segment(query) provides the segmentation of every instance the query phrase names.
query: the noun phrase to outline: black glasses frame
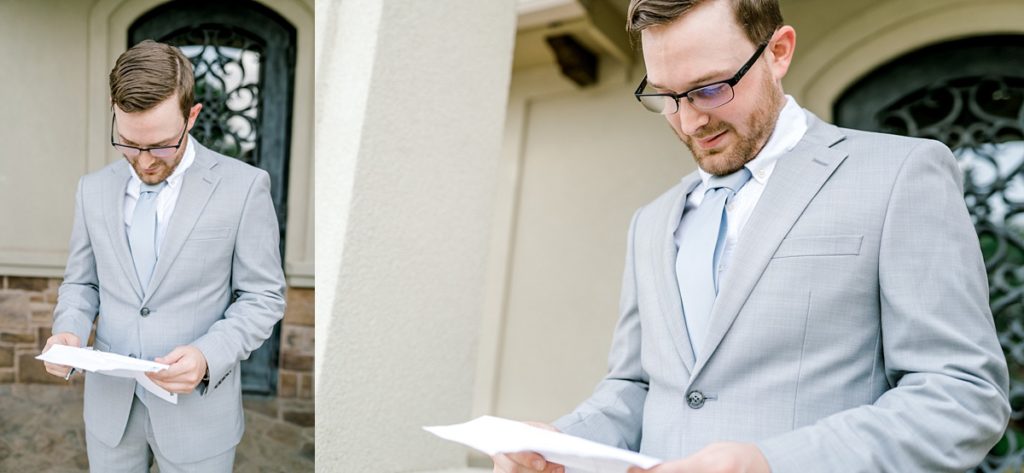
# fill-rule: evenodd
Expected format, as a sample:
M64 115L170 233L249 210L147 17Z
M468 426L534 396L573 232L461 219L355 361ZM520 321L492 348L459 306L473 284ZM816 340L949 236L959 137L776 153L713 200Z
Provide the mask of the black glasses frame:
M161 146L145 148L114 142L114 132L116 119L116 115L112 111L111 134L110 140L113 147L119 151L122 152L121 148L126 148L138 151L135 156L141 155L142 152L152 152L153 150L172 149L177 150L182 146L183 140L188 128L188 119L186 117L184 126L178 141L176 145Z
M760 44L757 49L747 62L740 68L734 76L729 79L699 86L681 93L642 93L647 85L647 76L646 74L637 88L634 93L635 98L643 104L642 97L666 97L674 99L676 105L676 109L673 113L677 112L679 108L679 100L685 96L688 102L696 108L703 110L711 110L723 106L731 101L735 96L733 89L755 63L766 48L770 40ZM697 106L694 101L691 95L703 89L717 86L721 84L727 84L734 95L727 101L713 107L706 108Z

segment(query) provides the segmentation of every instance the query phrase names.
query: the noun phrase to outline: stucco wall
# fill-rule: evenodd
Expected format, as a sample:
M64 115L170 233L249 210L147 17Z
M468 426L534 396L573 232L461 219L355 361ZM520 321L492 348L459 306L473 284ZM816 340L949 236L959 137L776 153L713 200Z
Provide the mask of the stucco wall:
M465 467L466 449L428 435L420 426L464 421L470 414L487 241L510 72L515 16L514 3L465 0L438 3L385 0L376 2L336 2L318 7L317 124L317 284L317 469L322 471L371 472L413 471Z
M46 267L64 268L77 180L87 169L85 159L86 136L84 124L86 120L87 22L91 2L41 0L33 2L0 2L0 66L6 72L0 75L0 90L3 94L3 117L0 121L0 142L4 143L0 157L0 265L11 264L28 274Z

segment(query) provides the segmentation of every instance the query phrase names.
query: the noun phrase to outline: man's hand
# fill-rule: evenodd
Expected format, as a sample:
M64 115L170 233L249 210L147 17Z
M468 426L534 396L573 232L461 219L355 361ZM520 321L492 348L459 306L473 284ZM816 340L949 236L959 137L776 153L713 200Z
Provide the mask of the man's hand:
M675 473L679 472L694 473L771 473L770 466L757 446L747 443L722 442L709 445L696 453L681 460L663 463L649 470L645 470L635 467L629 469L628 473Z
M52 345L64 345L76 347L80 347L80 339L75 334L68 332L63 332L54 335L48 338L42 352L43 353L49 350ZM53 364L48 362L44 362L45 369L50 374L63 378L67 375L71 368L64 365Z
M549 462L542 456L534 452L517 452L519 453L502 454L498 454L492 457L494 464L494 473L532 473L536 472L551 473L564 473L565 469L563 465ZM552 431L559 432L556 428L548 424L536 422L524 422L527 424L536 427Z
M190 345L178 346L165 356L156 358L154 362L171 365L168 369L154 373L146 373L156 384L173 393L184 394L190 394L204 377L207 370L207 360L199 349Z

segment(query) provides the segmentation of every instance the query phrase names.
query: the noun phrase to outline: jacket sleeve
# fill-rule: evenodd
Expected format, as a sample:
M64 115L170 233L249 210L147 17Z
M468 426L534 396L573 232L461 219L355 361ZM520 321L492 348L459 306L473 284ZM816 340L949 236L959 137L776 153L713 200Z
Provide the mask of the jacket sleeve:
M642 209L634 215L629 229L626 258L620 304L620 316L614 332L608 363L608 373L598 385L593 394L572 412L554 422L554 426L563 432L602 443L636 451L640 448L644 404L648 391L648 377L641 367L640 358L641 329L634 264L634 243L636 223Z
M260 171L250 187L239 223L233 255L231 281L234 301L226 310L223 318L212 325L208 332L193 342L207 358L210 383L206 392L216 389L239 361L245 359L271 335L274 325L283 317L285 306L284 295L284 278L279 247L279 227L270 195L270 182L266 172Z
M979 242L963 200L961 176L950 150L937 142L928 141L916 146L906 157L891 190L879 248L879 308L885 372L890 388L871 405L861 406L826 417L816 423L757 443L775 473L818 471L869 472L931 472L967 470L977 465L1002 435L1009 417L1007 365L996 334L989 306L987 279Z
M77 191L73 223L69 246L69 253L64 278L58 290L58 300L55 308L52 334L69 332L76 335L84 346L87 342L96 316L99 310L99 294L96 264L85 219L84 205L85 191L85 177L79 180Z

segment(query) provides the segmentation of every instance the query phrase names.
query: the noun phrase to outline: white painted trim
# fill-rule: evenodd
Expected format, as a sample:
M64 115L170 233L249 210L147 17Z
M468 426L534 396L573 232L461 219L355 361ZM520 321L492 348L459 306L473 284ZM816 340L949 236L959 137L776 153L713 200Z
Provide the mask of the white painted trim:
M517 0L517 15L520 16L527 14L531 14L561 8L572 5L578 5L577 0Z
M580 18L586 16L586 10L577 0L519 0L517 7L517 29L522 30Z
M914 0L889 0L847 21L827 35L817 40L804 55L800 53L799 42L797 56L784 83L787 91L795 96L802 105L827 120L832 120L832 106L841 94L855 82L878 67L904 54L932 44L978 35L1024 33L1024 4L1018 0L933 0L926 2Z

